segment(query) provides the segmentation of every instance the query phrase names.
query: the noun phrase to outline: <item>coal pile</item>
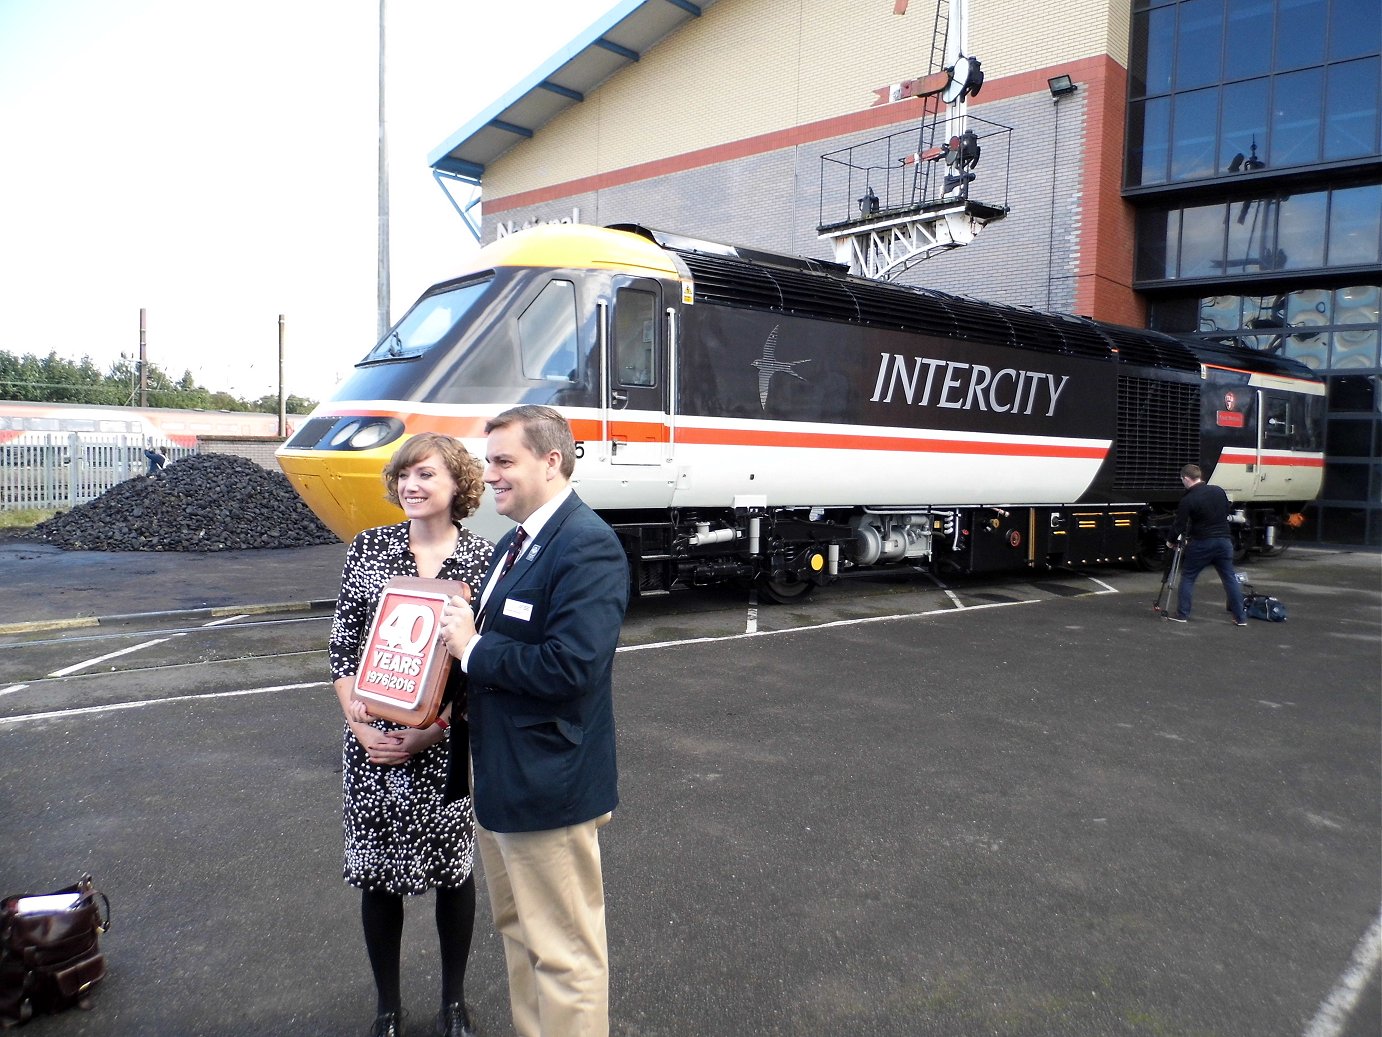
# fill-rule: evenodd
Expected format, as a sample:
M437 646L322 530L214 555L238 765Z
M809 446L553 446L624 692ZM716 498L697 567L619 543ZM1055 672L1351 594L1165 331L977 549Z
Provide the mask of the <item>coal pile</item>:
M226 454L198 454L170 464L157 477L136 477L118 484L94 500L38 524L27 536L68 550L198 552L299 547L340 542L305 505L282 473L270 471L248 459Z

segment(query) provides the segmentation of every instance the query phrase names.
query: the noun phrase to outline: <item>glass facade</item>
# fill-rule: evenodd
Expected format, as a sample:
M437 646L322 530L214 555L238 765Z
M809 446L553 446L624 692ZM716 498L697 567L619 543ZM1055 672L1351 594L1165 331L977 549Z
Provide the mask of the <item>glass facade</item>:
M1382 4L1375 0L1134 0L1124 195L1137 209L1133 287L1147 296L1152 328L1226 341L1299 360L1325 378L1328 388L1325 482L1313 525L1314 537L1327 542L1382 545L1382 188Z
M1375 0L1184 0L1154 5L1144 0L1134 14L1126 185L1131 188L1273 173L1316 165L1375 161L1382 147L1382 6Z
M1186 205L1170 204L1164 199L1138 209L1135 278L1141 289L1164 282L1252 278L1298 271L1375 274L1382 263L1382 183L1329 190L1252 196L1233 201Z

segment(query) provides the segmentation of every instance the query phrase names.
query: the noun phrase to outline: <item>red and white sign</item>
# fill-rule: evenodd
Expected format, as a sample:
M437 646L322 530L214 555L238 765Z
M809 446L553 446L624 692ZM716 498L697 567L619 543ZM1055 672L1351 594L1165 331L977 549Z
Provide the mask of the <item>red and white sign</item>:
M441 696L451 659L438 640L442 610L450 596L461 592L462 583L407 577L395 577L384 587L356 674L354 696L366 702L371 714L411 726L427 726L439 713Z

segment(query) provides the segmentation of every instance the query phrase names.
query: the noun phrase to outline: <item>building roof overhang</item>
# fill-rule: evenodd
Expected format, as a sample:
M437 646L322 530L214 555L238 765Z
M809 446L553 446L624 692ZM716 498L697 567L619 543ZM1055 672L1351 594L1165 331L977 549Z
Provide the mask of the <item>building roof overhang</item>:
M436 172L479 184L486 166L535 133L564 110L583 101L588 94L620 70L640 60L645 52L717 2L710 0L622 0L501 97L451 135L429 155L429 164Z

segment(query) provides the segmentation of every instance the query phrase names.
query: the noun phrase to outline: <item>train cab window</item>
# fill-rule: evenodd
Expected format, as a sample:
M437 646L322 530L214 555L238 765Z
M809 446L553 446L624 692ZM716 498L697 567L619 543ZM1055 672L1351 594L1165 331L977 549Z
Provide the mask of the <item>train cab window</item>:
M1269 443L1275 441L1283 444L1289 441L1293 433L1290 411L1290 400L1278 397L1269 397L1265 400L1264 425L1264 436Z
M1319 397L1288 397L1264 395L1262 445L1269 448L1317 451L1320 447L1323 412L1323 400Z
M624 386L652 387L655 383L656 364L655 359L657 298L653 293L627 288L621 288L617 291L614 326L614 352L616 380Z
M518 319L518 325L524 377L560 382L574 382L578 380L578 336L575 286L571 281L554 280L548 283Z
M376 361L416 357L444 340L449 339L467 313L487 290L491 282L487 279L473 282L419 300L397 325L388 333L364 359L362 363Z

